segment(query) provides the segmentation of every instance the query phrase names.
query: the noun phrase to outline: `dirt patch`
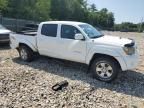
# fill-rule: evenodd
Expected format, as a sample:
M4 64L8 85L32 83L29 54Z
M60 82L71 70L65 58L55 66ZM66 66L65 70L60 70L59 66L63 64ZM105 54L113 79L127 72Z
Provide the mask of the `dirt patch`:
M144 34L140 33L132 33L110 32L104 32L107 34L124 37L135 39L138 45L138 48L140 52L140 63L138 67L134 70L129 71L120 73L118 78L114 82L110 83L104 83L96 80L91 77L87 72L87 66L77 63L60 60L44 57L40 57L31 63L27 63L23 62L18 58L18 54L16 50L5 49L4 47L0 46L0 58L6 62L0 63L0 108L30 108L34 107L43 108L143 108L144 106L144 58ZM51 87L58 82L62 81L66 79L69 83L69 86L61 91L57 92L53 91Z

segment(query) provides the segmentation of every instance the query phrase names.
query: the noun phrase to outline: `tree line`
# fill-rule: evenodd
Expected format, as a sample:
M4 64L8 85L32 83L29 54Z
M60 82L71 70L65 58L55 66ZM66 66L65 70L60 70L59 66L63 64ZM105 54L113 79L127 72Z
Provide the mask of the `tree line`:
M144 30L144 22L136 24L128 22L124 22L120 24L115 24L113 28L114 31L129 32L143 32Z
M0 0L0 12L3 16L7 17L23 19L36 21L40 22L43 21L56 20L77 21L86 22L91 24L96 27L98 27L102 29L111 30L123 30L137 31L139 24L125 23L119 24L115 24L114 21L115 21L114 14L107 9L105 8L98 10L95 4L93 4L89 5L87 1L88 0Z
M86 0L0 0L0 11L3 16L15 18L32 20L37 21L56 20L66 20L77 21L86 22L91 24L95 26L106 28L112 28L114 25L114 17L113 13L108 11L106 8L99 10L97 9L95 4L89 5L88 4Z

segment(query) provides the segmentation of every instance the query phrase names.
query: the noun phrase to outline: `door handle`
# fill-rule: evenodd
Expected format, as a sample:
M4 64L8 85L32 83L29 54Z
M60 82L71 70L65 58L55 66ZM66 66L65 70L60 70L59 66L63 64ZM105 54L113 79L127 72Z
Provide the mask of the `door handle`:
M59 44L64 44L64 42L60 41L59 40Z
M81 54L81 52L79 51L72 51L75 53Z

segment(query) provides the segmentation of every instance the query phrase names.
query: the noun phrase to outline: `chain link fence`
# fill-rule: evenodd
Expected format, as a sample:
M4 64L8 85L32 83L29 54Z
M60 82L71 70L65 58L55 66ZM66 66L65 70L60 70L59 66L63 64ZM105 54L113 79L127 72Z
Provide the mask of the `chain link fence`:
M19 31L23 28L24 28L26 24L38 24L38 22L30 21L28 20L18 19L3 17L1 14L0 16L0 24L1 24L7 28L15 32Z

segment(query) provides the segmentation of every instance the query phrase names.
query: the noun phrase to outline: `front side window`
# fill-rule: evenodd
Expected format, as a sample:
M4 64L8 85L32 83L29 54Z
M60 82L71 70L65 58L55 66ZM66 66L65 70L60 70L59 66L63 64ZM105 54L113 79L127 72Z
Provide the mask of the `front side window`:
M61 38L71 39L75 39L75 34L80 33L80 32L76 27L69 25L62 25L61 28Z
M52 37L56 37L57 35L57 31L58 25L56 24L44 24L42 27L41 34L47 36Z

